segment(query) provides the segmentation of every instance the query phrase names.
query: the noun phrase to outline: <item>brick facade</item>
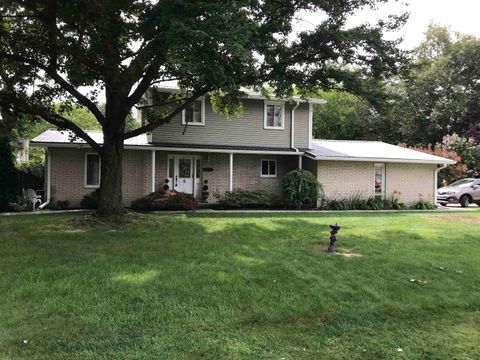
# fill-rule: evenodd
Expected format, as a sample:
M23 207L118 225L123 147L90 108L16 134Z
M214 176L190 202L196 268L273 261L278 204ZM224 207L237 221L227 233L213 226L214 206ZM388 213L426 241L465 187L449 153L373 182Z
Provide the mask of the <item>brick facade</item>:
M241 188L251 190L264 190L275 193L279 193L281 189L281 182L284 175L298 166L298 156L293 156L234 154L234 175L233 188ZM55 200L69 200L71 207L78 207L84 195L95 190L84 186L84 174L85 154L93 151L86 149L64 148L49 148L48 150L51 155L51 193ZM204 172L201 180L207 179L210 193L209 202L215 201L214 194L219 193L221 194L229 190L229 154L215 153L168 153L164 151L155 151L155 189L158 190L162 188L168 175L168 154L195 155L201 157L201 168L211 168L212 171ZM128 207L132 201L151 192L151 170L152 152L148 150L125 150L123 165L123 193L124 205ZM264 178L260 176L262 159L268 159L277 160L277 178Z
M84 186L84 174L85 154L93 151L86 149L62 148L49 148L48 150L51 156L51 196L56 200L68 200L71 207L78 207L84 195L95 190ZM124 152L123 167L123 196L125 205L129 206L132 201L148 192L148 188L150 177L151 151L143 151L127 150Z
M356 194L366 197L374 195L374 162L324 161L315 161L303 158L304 168L316 173L327 197L343 198ZM233 189L240 188L250 190L265 190L276 194L280 193L282 179L286 173L298 167L298 156L234 154L233 161ZM87 149L65 148L48 148L51 155L51 195L57 200L69 200L71 207L78 207L83 196L93 190L84 187L84 171L85 154L92 151ZM385 186L387 197L395 191L400 192L401 202L410 203L422 198L433 203L435 187L434 181L435 165L386 163ZM123 196L125 206L129 207L132 201L151 192L151 166L152 152L148 150L125 150L123 165ZM210 195L209 202L215 201L214 194L229 191L229 154L213 153L193 154L201 157L201 168L209 168L213 171L204 172L202 180L208 180ZM168 153L164 151L156 151L155 190L162 188L167 177ZM277 178L261 177L261 159L277 160Z
M304 167L317 174L318 181L322 184L325 195L332 198L345 198L355 194L365 197L374 196L374 162L330 161L319 161L307 160ZM400 192L398 196L402 202L408 204L416 201L421 198L427 201L434 202L435 183L434 183L436 165L422 164L386 163L385 170L385 192L388 197L395 192Z

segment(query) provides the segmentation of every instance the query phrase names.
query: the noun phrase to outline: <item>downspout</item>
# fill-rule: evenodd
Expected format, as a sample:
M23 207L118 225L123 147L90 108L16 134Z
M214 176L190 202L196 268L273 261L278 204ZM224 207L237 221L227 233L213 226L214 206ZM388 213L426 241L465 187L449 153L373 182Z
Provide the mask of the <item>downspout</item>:
M46 201L39 206L39 209L43 209L50 203L51 195L51 154L50 154L47 149L47 157L46 182Z
M437 167L435 170L434 183L434 205L437 206L437 196L438 178L438 172L444 169L448 166L447 164L443 164L441 167Z

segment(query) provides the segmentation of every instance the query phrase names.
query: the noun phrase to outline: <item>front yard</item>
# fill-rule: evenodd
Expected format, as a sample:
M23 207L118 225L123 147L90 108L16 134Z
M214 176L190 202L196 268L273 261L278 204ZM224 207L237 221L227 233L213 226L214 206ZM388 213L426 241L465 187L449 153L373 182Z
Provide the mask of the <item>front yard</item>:
M256 214L136 215L117 231L103 226L91 231L79 221L84 215L23 216L0 219L0 359L479 359L480 352L480 213L474 211L459 213L368 213ZM342 224L337 247L349 256L329 255L323 251L328 243L328 223Z

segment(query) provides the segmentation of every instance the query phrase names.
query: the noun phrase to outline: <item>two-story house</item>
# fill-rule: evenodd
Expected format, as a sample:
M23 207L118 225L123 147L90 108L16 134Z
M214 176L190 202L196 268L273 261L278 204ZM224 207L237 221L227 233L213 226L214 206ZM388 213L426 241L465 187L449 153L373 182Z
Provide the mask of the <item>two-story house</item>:
M450 160L378 142L360 142L313 140L312 135L312 107L325 102L320 99L291 98L287 101L267 98L259 94L251 93L243 99L243 117L230 119L214 112L207 97L200 99L169 122L159 127L150 134L145 134L126 140L123 169L123 198L127 208L133 200L163 187L167 181L170 188L202 198L202 187L206 184L209 188L209 202L215 201L213 194L240 188L249 190L260 189L276 193L280 192L282 179L287 172L298 168L305 168L316 174L327 195L331 197L344 197L356 193L363 196L377 195L386 196L395 192L404 202L412 202L421 197L429 201L434 201L438 166L454 163ZM71 206L78 206L83 196L100 186L100 157L82 140L69 141L71 137L68 131L48 130L32 140L32 146L43 146L47 148L46 193L58 200L69 200ZM100 144L104 140L101 132L89 131L90 136Z

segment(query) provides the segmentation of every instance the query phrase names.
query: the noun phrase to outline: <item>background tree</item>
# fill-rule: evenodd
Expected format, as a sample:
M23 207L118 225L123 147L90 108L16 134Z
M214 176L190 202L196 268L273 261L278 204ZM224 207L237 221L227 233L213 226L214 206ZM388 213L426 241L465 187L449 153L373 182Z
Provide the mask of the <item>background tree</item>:
M277 96L288 96L294 92L293 84L301 94L317 86L328 88L341 84L343 89L366 96L384 76L395 72L400 55L395 42L383 40L383 31L397 29L405 20L405 16L395 17L372 26L368 25L346 28L346 22L350 15L365 6L373 7L384 0L318 0L262 1L256 0L212 1L68 0L19 1L3 0L0 6L0 105L15 113L38 117L60 128L70 130L100 154L102 171L99 199L99 214L122 214L122 161L124 140L152 130L168 121L200 96L212 92L216 109L227 113L238 112L242 87L262 87L268 83ZM126 119L133 106L138 106L148 89L164 81L176 81L182 91L170 96L153 96L148 106L157 108L156 116L151 116L146 124L132 130L126 129ZM95 117L105 135L103 144L98 144L78 125L65 115L75 106L86 108ZM292 20L301 11L317 11L325 14L325 19L312 31L304 31L292 42ZM101 111L96 100L100 90L104 91L106 100L105 112ZM60 101L63 105L58 109L55 104Z
M16 192L16 174L13 156L11 147L9 141L9 137L2 135L0 135L0 205L0 211L4 211L9 209L9 202L16 200L15 198Z
M391 114L401 126L401 139L411 144L423 145L441 143L444 136L455 133L465 136L480 123L480 64L478 60L480 53L480 39L470 36L451 33L445 27L430 25L426 33L426 38L415 51L414 63L409 72L397 86L398 91L403 95L396 107L397 111Z
M389 103L380 110L368 101L364 99L347 92L333 89L329 91L320 91L317 95L328 102L325 104L314 106L313 119L313 133L315 138L325 139L348 140L379 140L389 142L398 142L398 124L394 123L390 121L391 117L385 115L390 107ZM386 102L389 97L387 93L383 93L381 102Z
M446 136L443 142L444 148L445 148L458 154L461 159L461 163L466 166L464 176L475 177L480 177L480 147L472 137L468 139L463 137L458 136L456 133L451 136Z

